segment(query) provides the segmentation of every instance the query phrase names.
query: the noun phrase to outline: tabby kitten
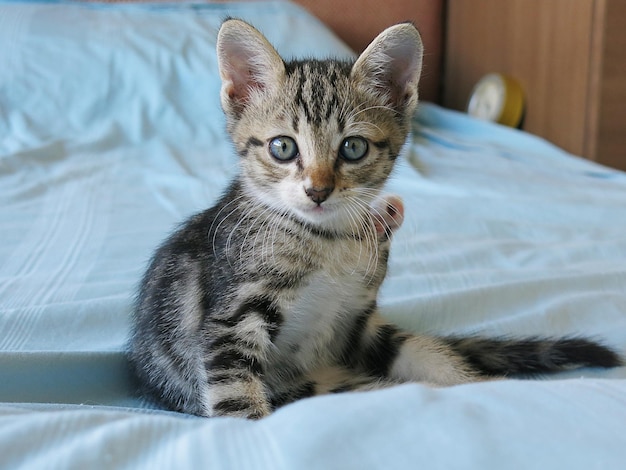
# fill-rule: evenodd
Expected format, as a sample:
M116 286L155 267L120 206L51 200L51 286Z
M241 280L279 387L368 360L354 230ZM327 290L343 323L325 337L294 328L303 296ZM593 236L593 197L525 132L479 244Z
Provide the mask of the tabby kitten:
M586 339L509 341L477 338L440 338L412 334L386 322L377 311L377 294L386 272L391 234L402 222L402 203L398 197L380 194L407 137L417 102L417 91L422 61L422 43L417 30L409 23L390 27L378 36L353 64L334 60L285 62L257 30L238 19L224 21L218 35L217 50L222 83L221 100L227 119L227 128L240 158L241 171L215 206L191 218L156 251L138 292L130 357L145 388L169 409L205 416L235 416L260 419L280 406L303 397L343 391L373 389L411 381L443 386L517 374L550 371L579 366L612 367L621 362L614 352Z

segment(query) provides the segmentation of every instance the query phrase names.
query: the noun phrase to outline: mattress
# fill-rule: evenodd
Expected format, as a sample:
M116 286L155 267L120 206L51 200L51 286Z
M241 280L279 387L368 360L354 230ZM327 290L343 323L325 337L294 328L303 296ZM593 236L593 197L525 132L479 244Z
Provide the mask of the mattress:
M579 369L531 380L520 378L436 389L410 383L385 390L314 397L291 404L260 421L193 417L162 410L141 397L125 358L134 294L152 251L184 218L213 204L237 170L237 158L226 136L220 104L214 39L220 24L228 15L252 21L286 57L350 57L354 54L317 20L289 2L146 4L122 5L0 0L0 468L243 468L247 469L448 468L622 468L626 459L626 367L609 370ZM626 174L575 157L530 134L488 123L423 102L413 120L413 131L387 189L405 199L405 222L394 238L389 273L380 294L382 314L407 330L437 334L480 334L498 336L585 335L626 353Z

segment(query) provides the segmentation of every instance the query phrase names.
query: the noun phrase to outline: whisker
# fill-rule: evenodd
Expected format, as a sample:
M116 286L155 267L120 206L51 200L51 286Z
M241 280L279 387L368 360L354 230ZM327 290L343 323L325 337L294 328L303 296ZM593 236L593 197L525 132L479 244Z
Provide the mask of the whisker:
M220 228L226 221L230 216L239 210L239 207L237 206L230 212L227 215L220 219L218 216L229 206L236 203L245 196L240 196L231 201L222 208L220 210L209 227L207 235L213 232L212 242L212 248L214 256L217 258L217 254L216 239L219 232ZM219 222L215 228L213 229L215 222L219 219ZM242 218L240 218L237 223L237 225L241 223ZM228 252L228 244L227 242L226 251L226 255ZM226 256L227 260L230 265L230 260Z
M266 243L268 228L267 230L268 225L271 225L271 221L276 217L276 211L270 207L266 207L261 214L258 215L256 219L257 221L263 217L257 230L253 242L253 246L255 247L259 246L259 238L260 236L260 249L258 250L253 250L253 255L256 257L252 260L256 263L256 259L257 251L260 258L260 263L263 264L269 259L266 254Z
M372 272L372 277L375 273L375 269L378 263L379 253L378 238L371 214L373 207L364 201L357 197L352 197L350 202L357 206L360 212L367 214L367 216L360 218L361 225L366 246L368 246L368 253L371 253L368 262L366 269L366 276L369 276L370 272Z
M271 212L264 225L264 233L262 241L262 260L269 261L271 260L274 264L276 263L275 246L274 240L275 242L282 217L281 213Z
M364 243L368 256L368 263L366 267L365 277L373 277L375 273L378 264L379 254L378 238L373 220L371 215L372 207L368 202L355 195L351 195L346 197L347 204L346 208L349 212L359 233L359 237ZM361 256L363 245L361 243L359 259Z
M358 239L361 237L360 228L362 228L362 224L361 220L352 205L352 200L348 198L346 200L348 203L345 208L347 215L350 220L350 227L352 228L353 236ZM363 253L363 248L362 244L359 244L359 254L358 259L356 265L360 261ZM351 275L354 275L356 272L356 266L352 269Z
M249 245L248 240L252 231L255 230L258 234L259 226L259 219L261 219L265 213L265 209L264 211L257 215L252 219L248 218L249 222L248 224L248 228L241 242L239 253L239 258L243 259L245 250L249 247L248 251L252 254L252 258L248 261L254 264L255 263L256 249L256 238ZM262 227L262 221L261 224Z

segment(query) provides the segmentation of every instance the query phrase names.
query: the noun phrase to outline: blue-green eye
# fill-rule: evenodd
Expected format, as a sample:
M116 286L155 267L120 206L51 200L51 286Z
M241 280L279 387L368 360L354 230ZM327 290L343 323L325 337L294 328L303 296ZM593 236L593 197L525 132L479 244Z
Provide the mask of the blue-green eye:
M299 151L296 142L292 138L285 136L280 136L272 139L269 143L269 151L273 157L282 162L288 161L296 157L299 153Z
M368 141L361 137L356 136L354 137L349 137L343 140L339 150L340 154L345 160L353 162L361 159L367 155L368 151Z

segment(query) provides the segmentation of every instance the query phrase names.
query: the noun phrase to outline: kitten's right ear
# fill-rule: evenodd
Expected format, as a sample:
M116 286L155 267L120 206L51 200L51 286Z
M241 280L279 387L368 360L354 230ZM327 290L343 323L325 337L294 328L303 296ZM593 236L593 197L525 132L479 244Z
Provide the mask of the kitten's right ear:
M217 41L217 53L220 75L222 80L221 97L222 106L226 112L231 112L237 115L246 107L252 94L279 86L284 78L285 74L285 66L282 59L274 48L260 32L246 22L235 19L229 19L224 22L219 31Z

